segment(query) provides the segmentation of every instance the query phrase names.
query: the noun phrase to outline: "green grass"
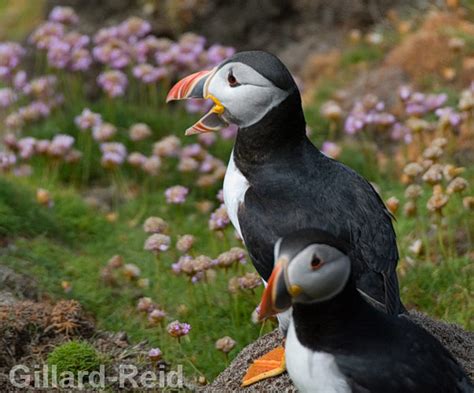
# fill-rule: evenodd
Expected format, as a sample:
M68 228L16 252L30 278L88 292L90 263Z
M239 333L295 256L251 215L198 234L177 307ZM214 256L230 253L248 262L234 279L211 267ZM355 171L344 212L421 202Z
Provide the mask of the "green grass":
M345 67L365 62L369 63L378 61L383 59L385 51L379 46L372 45L365 43L361 43L356 46L352 48L347 49L343 54L341 60L341 66Z
M174 248L156 258L142 249L146 236L140 225L149 216L159 216L170 222L173 245L178 235L189 233L198 238L193 253L214 257L233 246L239 246L231 227L226 230L222 239L208 229L209 214L199 213L195 203L205 200L213 201L215 208L219 204L215 197L221 182L207 189L194 186L195 174L183 174L176 170L177 158L165 160L160 175L145 182L145 176L125 166L116 180L99 163L99 148L94 144L86 177L84 164L62 166L60 171L42 158L33 158L34 176L22 179L2 175L0 179L0 244L6 239L10 246L0 250L0 263L36 278L42 291L55 299L76 298L96 320L101 329L127 332L132 341L148 340L150 347L161 347L165 360L173 364L183 363L189 375L203 374L210 381L227 366L227 359L214 348L215 340L227 335L237 340L237 346L230 354L230 360L244 346L273 327L268 323L263 327L251 323L251 313L259 302L262 287L252 293L232 295L227 290L229 278L254 270L250 263L232 271L218 270L215 281L193 285L185 277L172 275L170 267L179 257ZM474 218L464 211L458 198L446 208L449 225L445 235L450 242L444 250L429 231L429 221L424 210L417 221L398 214L395 226L399 238L401 291L404 303L437 318L458 323L469 329L473 329L474 297L473 264L466 253L453 253L455 233L461 230L468 235L464 242L470 248L474 234ZM44 121L30 126L24 134L40 138L49 138L61 131L75 136L81 148L86 143L84 134L77 131L73 120L86 106L102 114L105 120L117 126L119 130L115 140L125 143L129 152L138 150L147 155L151 154L152 142L162 137L185 129L197 119L180 111L149 104L131 83L129 98L112 100L103 99L87 100L82 93L87 82L75 76L70 79L61 79L61 91L65 93L66 105ZM344 51L337 78L322 81L315 92L313 104L305 111L308 123L314 131L313 139L318 146L329 137L329 123L319 113L321 105L356 75L355 65L380 61L385 49L361 43ZM394 168L382 173L375 159L375 152L366 142L345 141L341 160L381 187L384 199L394 195L403 201L404 188L396 178ZM168 312L167 322L177 319L192 324L191 334L179 344L159 327L150 327L145 317L136 310L137 299L148 295ZM113 255L122 255L126 263L136 264L141 270L141 276L150 279L150 286L144 289L121 278L116 286L105 285L101 277L101 270ZM96 187L119 187L120 196L113 206L119 217L115 222L108 221L104 213L86 205L83 198ZM165 203L164 189L177 184L188 186L192 192L183 206L171 206ZM132 143L127 138L127 128L135 122L145 122L153 129L151 141ZM226 162L232 147L231 141L219 141L208 151ZM40 206L34 198L38 187L48 188L54 202L51 207ZM408 251L409 244L419 236L426 244L428 253L417 258ZM474 173L472 169L465 176L471 183L469 194L473 193ZM70 281L72 292L64 293L61 281ZM196 138L183 138L183 144L195 143ZM130 197L130 189L138 189L138 195ZM427 193L420 202L420 207L426 205ZM163 103L165 89L156 100ZM454 92L449 99L454 102Z
M233 354L260 335L260 326L253 325L250 320L251 313L259 301L261 289L254 294L231 296L227 291L227 282L234 275L253 270L250 266L242 266L239 272L219 272L214 283L192 285L183 277L177 277L170 273L170 266L179 256L172 250L158 259L143 250L143 245L146 235L139 225L130 228L130 223L141 209L145 198L140 198L122 206L119 213L120 219L115 223L109 223L95 211L86 207L70 190L61 190L60 185L53 190L54 207L48 208L36 204L33 199L35 187L17 186L3 181L29 202L28 215L42 217L34 222L35 232L20 224L25 220L22 212L14 211L5 216L0 216L1 226L17 227L15 248L0 256L0 262L37 278L42 289L56 298L69 297L79 300L90 313L94 314L100 328L117 331L126 330L132 340L149 339L150 347L158 346L163 350L165 359L174 363L184 362L186 371L196 373L189 363L191 358L196 368L209 378L215 377L226 365L224 356L214 349L215 340L228 334L239 343ZM207 228L207 215L196 213L192 199L183 207L169 207L164 202L163 192L160 188L145 197L152 202L147 210L147 215L160 215L172 224L171 232L174 240L178 234L191 233L197 237L196 253L215 256L233 245L238 245L231 230L227 231L224 241L216 238ZM170 321L177 319L191 323L193 327L188 340L184 340L181 346L159 328L149 327L144 316L140 315L135 309L137 301L141 296L150 296L168 312ZM121 254L127 263L135 263L142 271L142 277L151 278L150 288L142 289L130 284L114 287L105 286L100 279L100 270L114 254ZM61 287L62 280L70 281L74 289L66 296ZM71 229L77 232L78 238L64 243L64 237ZM179 310L184 304L189 311L183 315ZM6 188L2 187L0 191L1 196ZM80 204L81 209L71 209Z
M40 22L44 15L45 1L41 0L29 1L31 0L0 0L0 40L23 40L27 34L29 34L33 26Z
M57 299L65 297L77 299L95 317L100 328L114 331L125 330L133 341L148 339L151 347L158 346L163 350L165 358L173 363L184 363L187 373L196 374L195 368L209 379L214 378L226 365L225 357L214 349L215 340L227 334L239 342L230 357L259 336L261 329L250 321L251 312L258 303L261 289L252 294L233 296L226 291L229 277L254 269L249 265L240 267L240 272L219 271L213 283L192 285L184 277L171 275L170 266L179 257L174 250L165 253L158 259L142 250L146 236L140 225L147 216L158 215L170 222L172 239L183 233L193 233L198 239L194 253L214 256L239 243L234 238L232 229L226 230L224 239L219 239L207 229L208 214L199 213L194 206L198 200L214 198L216 189L205 191L194 188L184 206L170 206L165 203L163 192L168 185L185 181L171 169L148 192L119 205L117 222L107 222L104 215L85 205L76 189L57 182L48 185L55 204L50 208L38 205L34 198L36 188L41 185L41 176L21 181L11 178L3 178L0 183L0 233L14 240L15 247L4 251L0 258L0 262L36 278L43 290ZM405 303L433 316L472 328L473 296L472 262L466 257L454 257L432 262L421 257L401 278L402 297ZM180 345L159 328L149 327L145 318L135 310L137 300L143 296L150 296L169 313L169 321L177 319L191 323L193 327L190 336ZM139 288L123 281L121 285L113 287L104 285L100 278L100 270L114 254L122 255L127 263L135 263L142 271L142 277L150 277L150 288ZM407 219L400 214L396 223L402 258L409 255L406 249L416 230L414 220ZM343 159L364 174L367 170L363 156L349 149ZM388 178L380 184L386 197L394 195L402 198L403 189L399 183ZM454 205L450 213L452 227L469 224L468 217ZM72 291L66 295L60 286L63 279L72 283ZM268 324L263 331L271 329ZM127 180L128 186L134 181Z

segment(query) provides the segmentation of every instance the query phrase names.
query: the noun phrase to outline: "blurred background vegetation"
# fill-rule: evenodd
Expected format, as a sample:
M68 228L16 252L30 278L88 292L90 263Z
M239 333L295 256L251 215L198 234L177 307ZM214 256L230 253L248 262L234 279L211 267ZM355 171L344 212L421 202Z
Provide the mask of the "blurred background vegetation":
M275 326L270 322L260 326L250 319L262 293L250 263L245 264L239 255L229 265L207 266L201 255L223 262L232 247L243 247L226 220L218 196L235 129L214 137L183 137L184 131L205 107L165 106L166 90L181 75L211 65L211 52L222 56L235 50L266 49L276 53L287 64L301 86L309 132L314 143L327 154L346 163L373 182L395 216L401 257L399 265L402 298L407 306L472 330L474 307L473 195L474 129L474 1L329 1L118 0L0 0L0 41L16 41L25 48L20 64L0 84L14 101L0 110L0 151L5 160L0 167L0 308L1 330L15 338L0 344L5 366L26 358L43 361L52 348L67 339L86 337L79 324L65 335L61 328L53 338L43 333L52 331L49 320L34 320L20 305L31 310L30 300L48 307L63 299L78 301L87 316L102 330L127 332L132 344L147 340L133 359L141 364L150 364L145 351L158 346L171 367L184 362L189 380L201 383L214 378L241 348ZM124 51L127 64L121 67L100 59L110 42L98 43L98 30L111 26L128 28L134 23L125 21L133 14L150 22L148 34L167 39L165 53L175 46L185 54L190 43L201 51L193 63L183 65L177 57L164 66L159 58L148 59L155 69L165 67L168 77L150 83L142 81L134 69L142 62L134 58L137 41L121 36L111 45ZM57 6L72 6L81 21L66 28L90 36L91 64L80 73L60 65L52 52L59 47L41 48L41 39L31 40L40 25ZM141 226L149 216L163 218L170 226L165 232L171 239L169 250L155 254L143 248L148 235ZM179 236L193 234L196 243L187 251L197 270L192 275L176 271L182 252L174 248ZM192 324L191 332L179 343L165 331L168 323L177 319ZM56 143L63 148L64 135L75 138L62 157L40 151L41 140L50 146L57 135L63 135ZM179 184L189 189L183 203L172 203L166 191ZM227 335L237 342L229 356L215 348L215 341ZM96 131L80 125L96 113L109 128ZM138 124L147 125L144 139L131 138L131 130ZM46 103L46 114L27 117L36 102ZM115 96L100 79L104 74L113 87L125 89ZM166 311L163 321L152 320L150 309ZM12 78L24 70L26 81L20 86ZM124 352L110 354L110 363L119 361ZM120 157L107 162L107 148ZM13 311L17 322L25 318L24 324L11 324ZM34 333L25 328L30 322L38 328ZM143 161L137 168L131 155ZM55 78L35 80L45 74ZM150 310L141 307L149 301Z

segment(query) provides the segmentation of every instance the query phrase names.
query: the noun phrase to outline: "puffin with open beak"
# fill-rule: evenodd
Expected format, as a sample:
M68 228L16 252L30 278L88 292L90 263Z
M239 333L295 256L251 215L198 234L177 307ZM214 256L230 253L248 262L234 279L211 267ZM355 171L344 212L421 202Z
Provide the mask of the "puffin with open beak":
M356 263L349 258L348 253L351 248L347 241L317 229L303 229L284 237L275 248L276 259L274 269L263 294L260 309L260 317L264 318L292 307L292 314L286 341L286 365L289 375L299 392L324 393L369 392L404 393L451 393L472 392L474 387L466 373L454 358L436 338L404 316L389 315L370 305L356 288L352 268Z
M399 296L398 280L395 270L398 260L398 251L390 214L378 194L367 180L343 164L324 155L308 139L299 90L289 71L277 57L261 50L237 53L211 70L198 72L179 81L168 94L167 101L194 98L210 98L215 104L206 115L186 131L188 135L197 133L215 131L231 123L238 125L238 132L224 180L224 201L231 221L243 240L256 269L264 281L268 281L273 268L273 248L278 239L299 229L319 225L329 233L336 235L342 234L352 240L353 247L348 251L351 260L356 261L352 269L357 287L372 301L392 315L405 311ZM285 333L289 323L288 312L277 315L281 330ZM263 377L284 371L283 361L277 364L274 371L261 373ZM285 352L277 348L282 361Z

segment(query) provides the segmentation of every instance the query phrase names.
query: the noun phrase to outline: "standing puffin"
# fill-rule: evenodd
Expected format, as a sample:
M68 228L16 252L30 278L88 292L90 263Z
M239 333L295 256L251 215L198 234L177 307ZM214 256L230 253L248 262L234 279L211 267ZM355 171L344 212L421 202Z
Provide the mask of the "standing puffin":
M211 70L198 72L179 81L169 92L167 101L192 98L209 98L216 104L204 117L186 131L187 135L218 130L233 122L239 128L224 180L224 199L230 219L242 238L257 271L266 282L273 270L273 249L277 239L302 228L318 226L335 236L350 238L353 246L348 252L351 260L358 261L352 268L357 288L392 315L405 311L400 299L396 269L398 252L390 215L379 196L370 183L351 169L321 153L306 136L306 126L299 90L289 71L277 57L261 50L237 53ZM287 328L287 318L279 317L282 330Z
M359 393L466 393L474 391L474 387L464 370L436 338L404 316L389 315L370 305L356 288L353 269L358 264L348 254L352 248L347 242L326 232L315 229L303 229L284 237L275 247L275 266L262 298L259 317L263 318L286 309L292 305L292 315L286 340L286 367L292 380L300 392L344 393L348 392Z

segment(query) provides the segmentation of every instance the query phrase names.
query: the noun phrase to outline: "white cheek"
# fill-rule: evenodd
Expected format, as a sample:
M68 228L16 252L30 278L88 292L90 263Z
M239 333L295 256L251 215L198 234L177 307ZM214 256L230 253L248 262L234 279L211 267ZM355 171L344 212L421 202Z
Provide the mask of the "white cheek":
M219 99L230 115L233 121L242 127L246 127L256 123L262 119L271 109L281 103L287 96L286 92L274 86L257 86L249 84L245 84L235 87L230 87L224 78L217 78L211 81L207 92Z

